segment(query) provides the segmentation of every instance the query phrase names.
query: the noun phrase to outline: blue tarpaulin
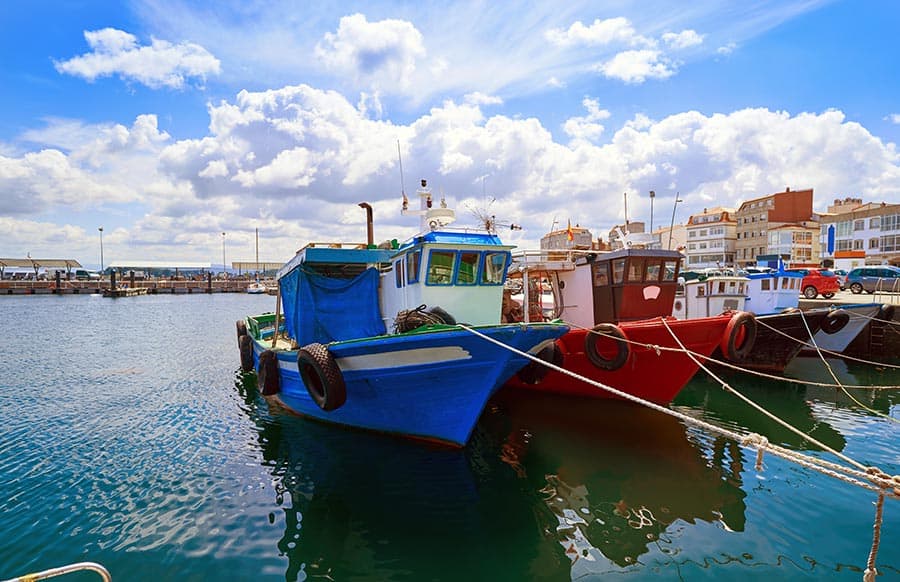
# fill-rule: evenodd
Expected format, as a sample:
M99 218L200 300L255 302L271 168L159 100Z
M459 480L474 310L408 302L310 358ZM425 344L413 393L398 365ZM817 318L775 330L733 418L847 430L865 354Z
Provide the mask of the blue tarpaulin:
M326 344L335 341L354 339L382 335L387 331L381 316L378 300L379 273L375 268L369 268L353 279L331 278L307 271L300 267L279 279L287 334L302 346L314 342Z

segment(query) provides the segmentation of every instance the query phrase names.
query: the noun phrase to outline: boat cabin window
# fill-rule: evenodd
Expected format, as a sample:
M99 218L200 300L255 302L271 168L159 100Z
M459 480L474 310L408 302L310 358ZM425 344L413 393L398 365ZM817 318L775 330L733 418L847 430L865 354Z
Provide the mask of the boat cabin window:
M407 282L410 284L419 282L419 273L421 262L421 258L422 250L417 250L406 255L406 268Z
M697 297L704 297L706 293L705 292L705 284L700 283L702 284L697 285Z
M603 262L598 264L593 265L594 286L605 286L609 284L609 262Z
M429 254L426 282L427 285L458 285L462 286L483 285L501 285L505 282L506 271L511 258L508 252L453 251L449 250L432 250Z
M506 271L510 260L510 254L507 252L486 252L484 255L484 267L482 271L481 285L501 285L504 283Z
M643 280L645 263L644 260L632 258L628 263L628 273L627 280L630 282L640 282Z
M790 279L786 277L785 277L783 278L782 279L782 289L788 289L790 284Z
M426 283L430 285L451 285L457 253L454 251L432 250L429 257L428 273Z
M661 264L656 262L652 262L647 264L646 281L651 282L658 282L660 279L660 274L662 269Z
M404 287L403 274L403 258L394 262L395 282L397 288Z
M679 266L679 260L667 260L664 264L665 266L663 274L663 281L672 281L676 280L677 275Z
M720 281L718 285L718 293L720 294L724 294L726 290L726 284L724 281Z
M459 263L457 277L456 281L457 285L473 285L477 284L477 279L480 255L480 253L473 251L461 251L459 254Z
M619 284L623 282L625 270L625 258L621 259L617 259L612 262L612 266L613 282Z
M761 290L764 291L769 291L770 289L770 280L768 279L762 279L761 282Z

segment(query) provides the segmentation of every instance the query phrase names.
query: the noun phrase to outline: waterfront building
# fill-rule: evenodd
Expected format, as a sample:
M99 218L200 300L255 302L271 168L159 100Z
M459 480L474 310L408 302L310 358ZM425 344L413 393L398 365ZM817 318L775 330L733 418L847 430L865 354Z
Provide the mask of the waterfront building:
M864 203L862 199L847 197L842 200L836 199L825 214L821 215L818 237L824 259L833 261L834 268L849 270L863 265L900 264L900 204L874 203Z
M709 209L704 208L703 213L691 215L685 228L687 240L686 253L686 269L699 269L730 266L734 265L737 222L734 216L735 210L731 208L716 207Z
M784 192L780 192L743 202L735 213L736 225L735 262L738 267L756 266L761 257L774 255L769 248L769 231L780 227L792 225L798 228L785 229L792 234L790 242L782 241L779 234L777 246L785 261L808 263L817 259L818 253L813 253L804 232L818 227L812 208L813 189L793 190L786 188Z

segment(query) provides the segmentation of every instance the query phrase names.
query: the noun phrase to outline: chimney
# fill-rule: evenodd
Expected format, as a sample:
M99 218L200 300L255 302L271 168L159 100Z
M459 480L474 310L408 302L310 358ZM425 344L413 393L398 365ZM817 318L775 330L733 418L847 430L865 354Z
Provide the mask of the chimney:
M785 190L785 192L790 192L790 188L788 187L786 187Z

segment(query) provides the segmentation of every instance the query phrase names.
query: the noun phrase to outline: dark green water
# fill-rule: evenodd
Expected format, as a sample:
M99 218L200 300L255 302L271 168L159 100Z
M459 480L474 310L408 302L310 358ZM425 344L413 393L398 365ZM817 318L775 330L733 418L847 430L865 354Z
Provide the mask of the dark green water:
M661 414L623 403L501 395L485 412L471 444L460 452L315 423L269 411L252 378L239 375L234 321L246 314L274 310L274 298L244 295L152 296L114 300L88 296L1 297L0 306L5 332L0 338L0 580L85 559L105 564L116 581L205 580L584 580L613 578L678 580L861 579L872 540L875 495L767 455L763 472L754 470L755 452ZM729 380L760 403L829 446L893 474L900 473L900 428L827 388L811 388L730 376ZM709 380L696 378L672 405L680 411L733 429L758 431L791 448L821 455L808 442L761 418ZM900 502L887 500L879 561L881 580L900 579ZM844 382L900 385L897 371L835 364ZM867 408L897 416L900 393L853 393ZM820 363L810 359L791 366L789 373L824 379ZM59 580L97 580L94 574L76 574Z

